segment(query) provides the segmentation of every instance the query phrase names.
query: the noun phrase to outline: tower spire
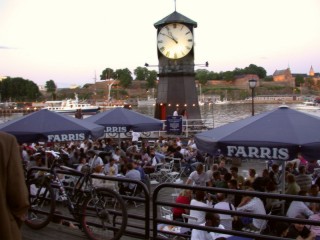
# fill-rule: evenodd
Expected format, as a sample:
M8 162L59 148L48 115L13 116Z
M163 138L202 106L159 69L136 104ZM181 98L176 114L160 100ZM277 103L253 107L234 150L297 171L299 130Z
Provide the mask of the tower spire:
M176 0L174 0L174 6L176 12Z

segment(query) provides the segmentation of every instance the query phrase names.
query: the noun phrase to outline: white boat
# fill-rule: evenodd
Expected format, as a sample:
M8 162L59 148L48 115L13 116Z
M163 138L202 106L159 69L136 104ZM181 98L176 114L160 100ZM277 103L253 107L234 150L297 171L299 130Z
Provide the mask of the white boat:
M148 96L148 98L143 100L138 100L137 102L138 106L154 106L156 103L156 98L151 98L153 97Z
M220 101L222 100L217 100L213 103L217 105L229 104L230 102L231 101L225 100Z
M311 101L305 101L307 102L303 102L303 104L300 104L296 106L296 109L301 110L320 110L320 105L318 103Z
M79 95L75 94L75 99L70 99L59 101L46 101L45 104L46 107L43 109L48 109L48 110L57 112L62 113L74 114L79 108L83 114L93 114L97 113L100 109L100 107L92 105L87 103L83 103L79 102L78 96Z
M205 102L203 100L199 100L199 103L198 101L199 106L201 106L205 105Z

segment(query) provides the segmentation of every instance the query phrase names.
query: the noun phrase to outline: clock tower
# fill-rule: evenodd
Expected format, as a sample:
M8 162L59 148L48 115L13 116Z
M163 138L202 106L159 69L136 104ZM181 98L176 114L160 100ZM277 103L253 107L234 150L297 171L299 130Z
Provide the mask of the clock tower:
M157 46L159 73L159 79L155 113L155 117L159 119L165 120L167 116L173 115L174 111L179 108L179 114L185 110L186 110L188 119L201 119L197 90L195 85L194 56L194 44L193 29L197 27L197 23L181 14L174 10L174 12L154 24L154 25L157 30Z

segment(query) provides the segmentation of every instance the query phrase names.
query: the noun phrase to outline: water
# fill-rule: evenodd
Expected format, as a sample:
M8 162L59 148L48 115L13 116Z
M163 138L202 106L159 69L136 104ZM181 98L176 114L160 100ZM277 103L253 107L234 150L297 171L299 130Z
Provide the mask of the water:
M208 126L212 127L212 122L214 127L218 127L226 124L232 122L252 116L251 115L251 104L226 104L224 105L208 105L200 106L200 110L202 118ZM277 104L255 104L255 113L256 115L260 113L272 110L277 108L281 105ZM139 107L135 106L133 108L134 111L153 117L154 115L154 106L143 106ZM0 123L2 123L16 118L22 116L22 113L18 113L16 114L0 116ZM304 112L316 115L320 117L320 110L313 111L309 111L305 110ZM293 104L288 107L295 109L296 104Z
M224 105L208 105L200 106L200 110L202 119L205 119L206 125L211 125L212 128L212 122L214 127L217 127L249 117L252 115L252 104L226 104ZM274 110L280 106L279 104L255 104L254 108L255 112L255 115L268 111ZM136 111L149 116L154 116L154 106L145 106L143 107L134 107L133 109ZM319 110L315 111L304 111L304 112L316 115L320 117L320 111ZM288 107L295 109L296 104L292 104Z

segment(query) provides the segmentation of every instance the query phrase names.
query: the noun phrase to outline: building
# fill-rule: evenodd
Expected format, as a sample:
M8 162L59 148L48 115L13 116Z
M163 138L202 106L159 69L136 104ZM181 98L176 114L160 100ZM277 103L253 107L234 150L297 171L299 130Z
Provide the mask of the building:
M273 75L273 81L278 83L282 83L284 85L288 86L295 87L295 79L292 74L290 68L286 68L288 69L280 70L276 70Z

